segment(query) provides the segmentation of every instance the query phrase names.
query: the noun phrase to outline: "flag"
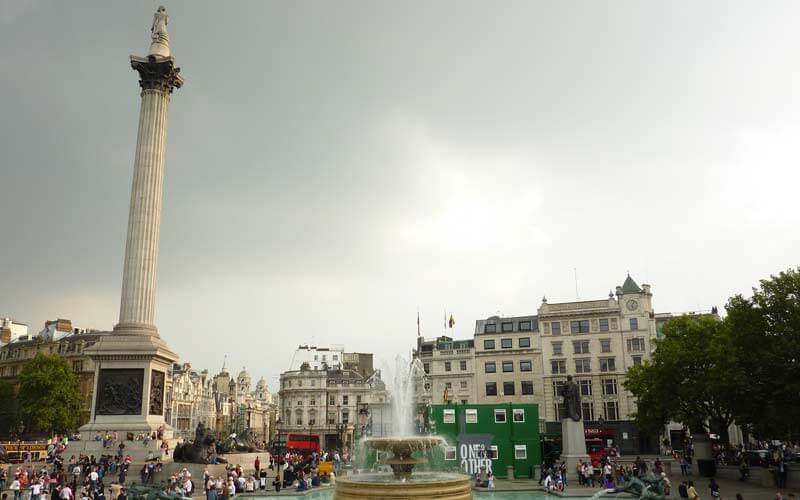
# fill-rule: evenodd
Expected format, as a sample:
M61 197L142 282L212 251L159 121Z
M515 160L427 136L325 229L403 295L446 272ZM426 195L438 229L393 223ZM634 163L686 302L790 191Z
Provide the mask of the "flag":
M451 329L454 327L455 322L452 314L451 313L448 324Z

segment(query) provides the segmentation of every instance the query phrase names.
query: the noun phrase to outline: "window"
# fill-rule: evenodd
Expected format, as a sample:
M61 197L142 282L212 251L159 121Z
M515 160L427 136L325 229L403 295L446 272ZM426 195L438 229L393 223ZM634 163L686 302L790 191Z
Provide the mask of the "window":
M629 319L630 329L632 331L637 331L638 329L638 318L631 318Z
M583 341L574 341L573 344L574 354L589 354L589 340Z
M74 360L72 363L72 367L74 372L82 372L83 370L83 361L81 360Z
M461 360L459 363L460 370L462 371L466 371L467 369L467 361L465 360Z
M494 323L488 323L484 325L484 333L496 333L496 324Z
M349 422L349 411L347 410L343 410L342 413L342 423L344 424L348 424Z
M606 421L614 421L619 420L619 410L617 401L604 401L605 416Z
M512 410L513 414L513 422L516 423L524 423L525 419L525 411L526 410L517 408Z
M460 388L462 389L466 389L467 387L467 381L460 381Z
M518 343L520 348L528 348L531 346L530 339L529 337L523 337L518 339Z
M496 373L496 363L494 362L485 362L485 373Z
M603 379L602 383L603 391L603 395L617 395L617 383L616 379Z
M303 383L302 379L297 381L297 386L300 387L302 387Z
M601 352L606 353L611 352L611 340L609 339L600 339Z
M506 421L506 410L504 409L495 409L494 411L494 415L495 423L505 423Z
M502 364L502 371L508 373L508 372L512 372L514 371L513 366L513 362L511 361L503 361Z
M478 418L477 409L466 409L465 412L465 420L467 424L477 424L478 422Z
M495 349L495 340L491 339L492 340L484 340L484 349L487 350L491 350Z
M522 381L521 384L521 394L524 395L532 395L534 394L533 387L533 381Z
M515 460L526 460L527 458L527 446L523 444L521 445L514 445L514 456Z
M503 390L505 396L515 395L515 384L512 380L511 382L504 382L503 385L504 389Z
M423 365L424 371L426 374L430 374L430 363L424 363Z
M311 426L316 425L316 420L314 412L309 414L309 419L308 424Z
M446 382L445 385L447 389L452 389L452 383L450 382Z
M589 320L577 320L570 322L570 330L572 334L581 333L589 333Z
M335 423L335 418L333 415L329 415L328 418L328 424L330 425L334 425Z
M333 406L333 405L337 404L335 402L335 397L330 397L329 400L329 405Z
M642 337L638 337L636 338L632 338L627 340L627 348L628 352L641 352L645 351L645 339Z
M453 409L444 409L443 412L443 423L455 423L455 410Z
M616 371L615 362L615 358L600 358L600 372L612 372Z
M633 355L632 358L633 366L641 366L642 362L642 356L640 355Z
M529 360L523 360L519 362L520 367L520 371L524 372L528 372L532 371L532 362Z
M427 381L424 385L424 390L426 391L430 391L431 387L431 384L428 382Z
M531 331L532 329L532 323L529 319L524 321L520 321L519 324L519 330L522 331Z
M609 320L606 318L601 318L603 319L599 319L599 329L601 332L605 332L609 331Z
M456 447L454 446L448 446L446 447L445 448L445 460L448 461L454 461L457 459L456 452Z
M551 327L551 333L554 335L560 335L561 333L561 326L560 322L552 322L550 323Z
M312 398L309 402L310 407L311 406L315 406L316 404L316 400Z
M563 355L562 348L563 343L561 342L553 342L551 343L552 347L552 354L556 356L560 356Z
M505 322L501 323L501 331L504 332L512 332L513 330L513 323L511 322Z
M513 346L513 339L507 338L505 339L501 339L501 347L504 349L512 348Z
M553 384L553 397L556 398L560 397L560 394L563 387L565 383L565 381L553 381L552 386Z
M594 420L594 410L592 402L582 402L581 407L582 419L585 421L589 421Z
M485 390L486 392L486 396L497 396L497 386L496 382L488 382L487 381Z
M297 406L303 406L303 402L302 400L298 400L297 402Z
M356 398L356 403L359 404L362 402L362 397L361 395L357 395Z
M298 411L296 414L295 421L295 425L301 425L303 424L303 420L302 413Z
M349 403L349 397L348 395L344 395L342 398L342 404L344 405L348 405Z
M487 455L493 460L495 460L499 457L499 453L498 446L496 445L490 445L488 451Z
M446 361L444 364L444 368L445 372L450 372L451 370L451 363L450 361Z
M590 358L582 358L580 359L575 359L575 369L576 373L590 373L591 369L590 368Z
M552 374L562 374L566 373L566 367L565 360L551 360L551 370Z
M579 380L578 384L580 391L581 396L592 396L592 380Z

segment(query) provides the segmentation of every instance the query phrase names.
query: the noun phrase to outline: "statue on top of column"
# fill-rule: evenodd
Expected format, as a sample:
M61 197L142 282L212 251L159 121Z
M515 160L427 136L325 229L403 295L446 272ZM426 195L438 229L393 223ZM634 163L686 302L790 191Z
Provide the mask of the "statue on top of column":
M159 6L153 18L151 29L153 43L168 43L169 39L167 31L168 17L164 6Z
M567 415L574 421L581 421L581 399L580 390L574 381L572 375L567 375L567 381L561 389L560 394L563 398L564 403Z

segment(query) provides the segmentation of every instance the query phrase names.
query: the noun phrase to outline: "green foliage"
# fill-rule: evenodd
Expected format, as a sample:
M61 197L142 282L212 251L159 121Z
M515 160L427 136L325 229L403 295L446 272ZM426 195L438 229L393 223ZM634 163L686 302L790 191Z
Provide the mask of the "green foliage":
M800 351L800 269L791 269L760 282L760 288L754 288L751 299L738 294L728 301L725 320L719 320L710 316L684 316L672 319L664 327L664 339L659 341L651 363L629 369L625 386L638 401L636 420L641 428L658 433L669 420L686 423L692 430L702 429L727 437L727 426L734 421L763 438L800 439Z
M800 269L790 269L760 282L760 288L753 288L753 296L748 298L738 295L731 298L726 306L727 314L726 321L731 339L731 347L738 359L740 372L744 374L742 384L736 391L741 403L737 410L737 421L745 423L758 435L763 437L792 439L800 436L800 330Z
M78 379L64 359L56 355L46 355L39 353L22 370L19 375L19 394L18 398L19 412L25 427L50 432L63 432L73 429L77 425L81 403Z
M728 338L723 322L712 316L682 316L670 320L664 327L664 339L658 342L652 362L629 369L624 386L637 398L637 422L640 427L651 432L660 433L667 422L671 420L684 423L694 430L704 430L726 435L728 425L732 424L735 402L737 397L736 388L739 378L731 375L737 363L726 346Z
M17 401L13 385L9 381L0 380L0 406L0 435L10 434L16 432L19 421L19 417L17 411Z

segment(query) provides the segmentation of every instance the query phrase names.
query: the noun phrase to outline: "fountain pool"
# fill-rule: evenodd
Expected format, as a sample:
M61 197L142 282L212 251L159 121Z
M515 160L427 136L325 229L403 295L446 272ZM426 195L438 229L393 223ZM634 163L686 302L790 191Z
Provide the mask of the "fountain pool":
M553 495L549 495L542 491L525 491L503 492L473 491L473 498L476 500L551 500L559 498ZM335 497L333 488L326 488L300 496L287 496L282 492L280 497L284 499L290 500L294 499L298 500L302 499L309 500L331 500ZM270 496L244 495L252 499L271 498L275 498L274 494ZM569 497L570 500L590 500L591 497Z

